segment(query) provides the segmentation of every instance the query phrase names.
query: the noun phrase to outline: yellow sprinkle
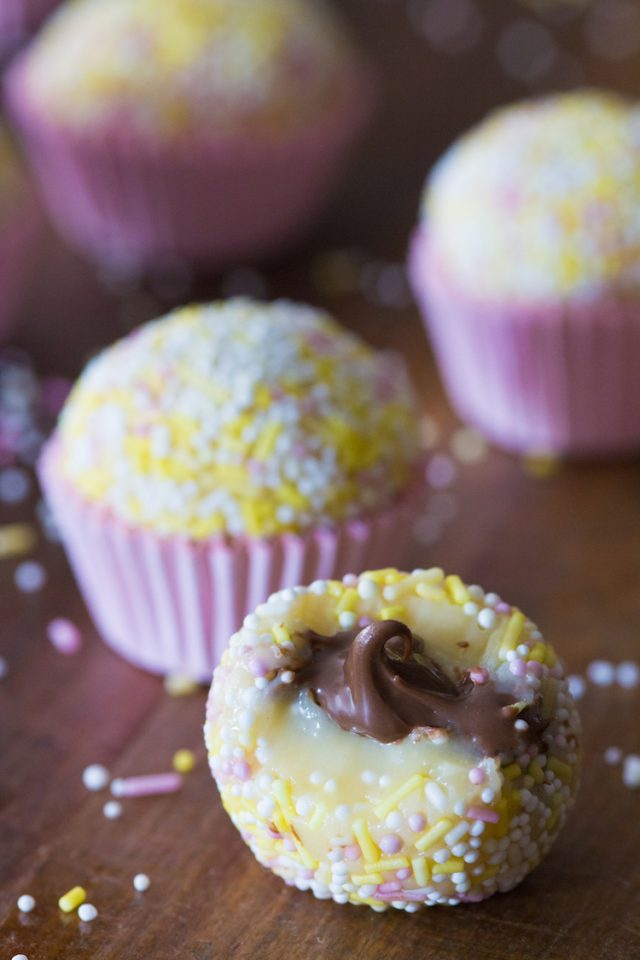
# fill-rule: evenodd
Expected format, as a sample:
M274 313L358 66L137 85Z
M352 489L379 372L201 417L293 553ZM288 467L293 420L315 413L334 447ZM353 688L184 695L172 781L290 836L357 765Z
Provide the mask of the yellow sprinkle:
M554 715L556 706L558 689L557 681L551 678L546 678L542 684L542 713L543 719L549 719Z
M291 795L291 786L289 782L281 780L275 780L272 786L272 792L285 817L290 818L295 816L295 809L292 802Z
M411 863L416 881L420 887L426 886L430 880L430 869L428 861L422 857L412 858Z
M528 660L532 660L541 663L545 663L546 653L546 645L542 643L537 643L531 650L528 657Z
M499 653L500 659L506 659L508 652L515 649L518 644L521 635L524 628L525 620L524 614L520 610L515 610L512 614L508 622L502 641Z
M522 772L521 768L518 763L514 762L507 766L502 769L502 773L507 780L513 780L520 776Z
M496 807L500 814L500 820L496 825L495 836L499 839L507 835L509 818L508 815L508 807L506 799L503 798L496 803Z
M281 809L276 809L273 813L271 819L280 834L287 834L290 830L290 824L284 815Z
M371 885L378 885L384 882L381 874L359 874L352 876L352 882L358 886Z
M453 575L446 577L445 582L446 588L455 604L463 605L471 600L471 597L466 587L460 577L456 575Z
M315 809L309 821L309 825L310 829L315 830L319 828L326 817L327 809L323 804L318 804Z
M291 642L291 634L289 628L284 624L277 624L271 629L275 640L278 645L283 645Z
M405 607L402 605L391 605L381 609L380 614L380 620L394 620L401 619L405 614Z
M534 783L538 785L544 783L544 772L542 768L538 762L534 760L529 764L528 771L529 775L534 779Z
M63 912L68 913L72 912L86 900L86 891L80 886L76 886L59 898L58 905Z
M190 695L196 692L200 689L200 684L196 681L190 678L177 674L165 676L164 686L167 693L171 696L177 697Z
M549 668L553 668L557 663L557 657L555 651L551 645L547 644L546 647L545 659L545 663Z
M380 850L371 837L366 821L362 816L353 821L353 832L363 854L365 862L376 862L380 855Z
M434 864L433 868L433 872L437 874L450 874L463 871L465 867L465 861L461 858L453 858L441 864Z
M385 568L380 570L364 572L361 576L373 580L377 583L387 585L403 579L403 575L395 568Z
M253 456L258 460L264 461L268 460L272 453L277 439L281 431L281 425L276 421L271 421L262 431L258 438L253 451Z
M552 831L555 827L559 818L560 814L560 810L556 809L553 813L550 818L547 822L545 828L548 832Z
M317 861L313 858L299 840L294 836L293 838L296 849L304 866L311 869L315 869L318 865Z
M391 794L387 798L374 808L375 813L380 819L384 819L398 804L404 798L416 790L422 787L426 780L424 776L416 774L411 777Z
M196 760L195 754L191 750L185 749L181 749L176 752L173 757L173 767L177 772L184 773L188 773L194 768Z
M366 870L370 873L383 873L387 871L392 871L406 868L410 865L407 857L397 857L383 858L374 863L365 863Z
M443 601L447 599L446 593L440 588L422 581L417 584L415 589L416 595L421 598L436 601Z
M349 588L345 590L336 607L336 613L350 612L354 612L357 608L359 597L357 590L354 588Z
M434 844L446 834L450 830L453 825L453 821L448 818L443 818L435 824L419 837L415 844L416 850L423 852Z
M567 764L554 755L550 753L547 763L547 767L559 778L565 782L570 783L573 776L572 768Z
M22 556L30 552L35 546L37 539L35 529L28 524L20 523L4 525L0 529L0 558L9 558Z

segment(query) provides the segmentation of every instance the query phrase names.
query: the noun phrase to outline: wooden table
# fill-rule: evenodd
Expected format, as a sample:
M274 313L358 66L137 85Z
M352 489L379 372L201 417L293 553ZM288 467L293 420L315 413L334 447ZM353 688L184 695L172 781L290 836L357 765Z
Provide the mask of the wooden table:
M640 798L623 785L620 767L606 766L602 754L609 745L640 752L639 691L589 686L582 704L585 746L584 783L570 823L547 860L515 891L480 905L429 910L412 916L336 906L289 889L257 865L224 815L206 765L201 732L206 691L172 699L160 681L125 664L99 641L78 595L60 547L42 540L34 556L47 568L48 582L38 594L24 595L13 586L16 561L0 560L0 650L9 667L0 689L0 960L24 953L32 960L141 960L285 957L291 960L422 957L437 960L471 957L481 960L627 960L640 956ZM519 460L494 451L472 464L458 463L449 446L459 426L446 406L416 310L395 290L379 286L380 265L401 262L426 167L453 136L494 104L580 76L632 90L634 58L607 60L585 46L582 20L536 20L513 0L482 5L482 36L464 52L449 55L414 30L401 1L350 0L344 4L380 65L386 91L381 114L330 214L303 248L247 279L266 283L269 294L293 296L325 304L372 343L398 348L407 356L426 410L440 431L434 450L456 474L445 489L433 492L430 518L420 524L409 566L440 564L524 607L560 649L571 672L582 673L595 656L617 662L636 657L640 646L640 468L636 462L572 465L538 478ZM184 296L178 289L104 290L90 269L48 236L16 341L29 350L41 371L75 375L89 352ZM109 822L101 812L108 795L88 793L80 774L88 763L103 762L116 776L167 769L176 748L196 750L199 764L178 796L125 802L123 817ZM522 18L550 34L565 53L528 86L505 75L494 54L505 28ZM364 291L336 293L325 252L355 245L365 251ZM81 627L86 644L74 657L60 656L46 639L46 624L55 616L69 617ZM101 913L91 926L57 911L58 896L80 882ZM237 273L199 286L204 297L248 281ZM34 518L33 501L1 510L0 522ZM37 909L19 916L15 901L22 892L36 897ZM147 893L134 893L132 877L144 871L153 881Z

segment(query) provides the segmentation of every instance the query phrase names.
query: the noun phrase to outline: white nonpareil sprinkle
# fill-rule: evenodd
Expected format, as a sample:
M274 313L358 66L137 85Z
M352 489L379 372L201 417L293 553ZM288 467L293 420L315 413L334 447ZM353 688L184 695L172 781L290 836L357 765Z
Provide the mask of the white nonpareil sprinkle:
M12 960L28 960L27 956L23 954L17 954L12 957Z
M145 892L149 888L150 884L150 879L145 873L140 873L135 875L133 879L133 883L134 889L138 892Z
M106 802L103 808L103 813L106 818L111 820L119 818L122 813L122 804L114 800Z
M82 776L82 780L85 787L91 791L99 791L103 789L108 785L110 778L109 771L103 766L99 764L91 764L84 769Z
M616 746L609 746L604 753L604 761L609 765L616 765L621 762L623 754L621 749Z
M478 624L481 628L486 630L490 629L495 625L496 617L495 611L489 608L484 608L478 613L477 620Z
M39 592L46 582L46 573L41 564L35 561L24 561L15 569L14 579L16 586L21 592L28 593Z
M92 922L98 915L97 909L93 904L87 903L82 903L78 909L78 916L81 921L86 922Z
M623 782L628 788L635 789L640 788L640 755L630 754L624 758L623 773Z
M586 691L586 682L582 676L578 675L569 675L567 679L570 695L576 700L582 699Z
M592 683L598 686L610 686L615 682L616 676L616 670L614 666L611 662L603 660L594 660L587 666L587 676Z
M616 678L618 685L626 689L634 689L640 684L640 667L637 662L631 661L624 661L617 666L616 671Z
M18 898L17 903L18 908L20 912L25 913L29 913L35 908L36 902L32 895L27 894L23 894Z

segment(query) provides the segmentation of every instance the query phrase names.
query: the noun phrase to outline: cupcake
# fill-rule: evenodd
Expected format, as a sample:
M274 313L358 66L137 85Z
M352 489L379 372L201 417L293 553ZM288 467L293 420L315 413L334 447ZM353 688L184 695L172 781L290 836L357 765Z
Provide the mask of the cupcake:
M0 340L5 339L11 329L25 284L29 263L29 256L34 232L35 212L33 198L14 151L5 130L0 125Z
M208 705L205 735L211 767L228 814L259 862L296 888L339 903L365 904L380 912L390 906L412 912L427 905L475 902L512 889L540 862L561 830L577 786L579 762L579 719L555 652L524 613L494 595L435 568L406 574L389 568L277 593L245 620L215 672Z
M61 0L3 0L0 4L0 60L8 56L16 47L30 36L59 4Z
M518 452L581 456L630 452L640 449L640 380L636 374L640 355L640 113L635 106L614 95L585 90L516 105L497 112L459 140L442 158L429 178L424 199L422 222L413 237L409 269L449 396L459 415L504 448Z
M325 4L303 0L105 0L72 0L55 16L13 68L8 79L8 102L54 222L70 243L97 258L143 268L178 262L210 265L270 254L300 235L314 217L369 112L372 89L368 71Z
M208 680L224 646L245 615L276 590L313 579L340 576L386 557L401 558L410 533L419 471L419 445L413 396L402 362L394 355L376 353L320 311L283 301L267 304L233 300L204 306L186 307L143 327L93 359L71 393L40 466L42 481L84 596L104 639L129 659L150 670Z

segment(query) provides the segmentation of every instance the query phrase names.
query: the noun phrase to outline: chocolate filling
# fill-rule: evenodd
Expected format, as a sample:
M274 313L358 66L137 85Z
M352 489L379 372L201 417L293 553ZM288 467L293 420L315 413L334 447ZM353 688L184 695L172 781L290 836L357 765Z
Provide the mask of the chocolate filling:
M532 744L542 746L541 737L548 722L542 718L540 698L520 711L512 693L498 691L490 678L484 683L474 683L467 671L455 679L450 677L437 662L425 653L425 644L403 623L390 620L373 623L363 628L343 631L329 638L308 630L306 637L313 650L311 661L297 672L297 684L310 690L315 700L342 729L389 744L402 739L415 730L443 730L473 741L486 756L520 753ZM515 727L515 720L526 720L527 728L522 730Z

